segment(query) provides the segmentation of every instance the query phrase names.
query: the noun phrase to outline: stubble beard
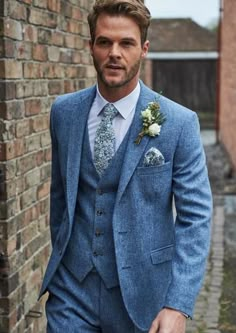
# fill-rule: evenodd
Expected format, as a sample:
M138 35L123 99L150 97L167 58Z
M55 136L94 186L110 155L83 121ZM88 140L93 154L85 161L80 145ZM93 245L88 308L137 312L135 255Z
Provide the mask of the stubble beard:
M107 80L103 70L96 61L97 60L93 59L95 70L96 68L98 79L108 88L119 88L124 86L128 84L138 73L140 69L141 63L141 59L138 59L131 68L127 73L127 70L125 69L123 70L124 74L125 74L123 80L121 77L120 81L116 82L115 81Z

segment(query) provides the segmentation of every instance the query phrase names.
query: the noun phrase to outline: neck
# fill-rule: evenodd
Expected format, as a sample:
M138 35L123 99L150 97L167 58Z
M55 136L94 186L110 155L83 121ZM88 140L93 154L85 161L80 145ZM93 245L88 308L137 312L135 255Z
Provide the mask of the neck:
M125 86L119 87L108 87L106 86L98 80L98 85L99 91L103 98L107 100L108 102L113 103L129 95L136 87L138 83L138 78L136 81L131 84Z

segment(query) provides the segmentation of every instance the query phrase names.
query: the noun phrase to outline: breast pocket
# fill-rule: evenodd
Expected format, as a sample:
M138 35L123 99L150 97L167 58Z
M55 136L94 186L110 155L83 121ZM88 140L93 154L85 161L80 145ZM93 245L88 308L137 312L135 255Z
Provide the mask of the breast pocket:
M168 170L171 170L171 163L169 162L167 162L163 164L158 166L142 167L138 167L137 170L137 174L141 176L145 176L154 175L157 173L166 172L168 172Z
M135 178L138 183L137 185L143 196L148 200L152 199L151 198L155 199L155 194L159 196L165 194L169 194L171 190L172 178L172 162L166 162L165 164L159 166L141 167L137 167L136 172Z

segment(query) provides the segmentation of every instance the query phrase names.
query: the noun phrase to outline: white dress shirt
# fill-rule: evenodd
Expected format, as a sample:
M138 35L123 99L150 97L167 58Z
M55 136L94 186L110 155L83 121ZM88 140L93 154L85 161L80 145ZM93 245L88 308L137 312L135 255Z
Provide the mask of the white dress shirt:
M130 94L123 98L111 104L115 106L118 111L118 115L114 118L113 122L113 126L115 134L116 140L116 150L118 149L126 134L132 122L134 116L135 110L140 93L140 84L138 83L136 87ZM94 157L94 142L97 128L100 122L102 117L101 112L106 104L110 103L102 97L97 86L97 91L96 96L91 108L88 119L88 129L89 139L92 156Z

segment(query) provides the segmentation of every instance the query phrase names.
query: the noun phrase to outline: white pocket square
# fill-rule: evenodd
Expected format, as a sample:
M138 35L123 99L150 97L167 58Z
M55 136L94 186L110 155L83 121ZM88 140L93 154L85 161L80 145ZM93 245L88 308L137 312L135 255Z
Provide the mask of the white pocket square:
M152 166L158 166L164 164L165 162L164 156L162 154L157 148L153 147L146 152L144 159L143 164L145 167Z

